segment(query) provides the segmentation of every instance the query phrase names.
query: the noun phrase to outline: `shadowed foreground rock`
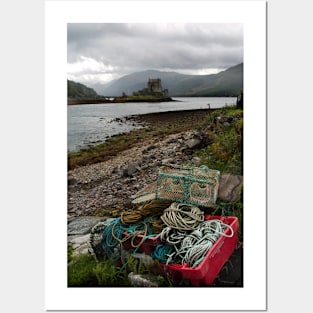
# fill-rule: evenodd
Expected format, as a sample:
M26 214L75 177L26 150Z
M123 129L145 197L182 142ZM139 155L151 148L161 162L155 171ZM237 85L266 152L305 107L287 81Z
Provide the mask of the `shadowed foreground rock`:
M225 174L221 174L219 181L218 200L226 202L235 202L239 200L241 195L241 193L243 186L243 176L239 175Z
M88 234L91 230L92 227L99 222L103 221L104 219L103 217L89 216L81 216L69 220L68 225L68 235L84 235Z

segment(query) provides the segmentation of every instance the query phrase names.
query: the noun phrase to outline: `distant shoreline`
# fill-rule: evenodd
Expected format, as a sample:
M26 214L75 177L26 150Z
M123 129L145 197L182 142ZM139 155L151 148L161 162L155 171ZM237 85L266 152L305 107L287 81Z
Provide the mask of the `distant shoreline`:
M69 100L67 101L67 105L71 105L90 104L97 104L112 103L116 103L141 102L167 102L176 101L178 100L174 100L170 97L160 98L137 99L133 99L125 98L125 99L118 97L120 98L115 98L114 100L104 99L81 99Z
M207 120L209 114L214 111L220 109L193 109L191 110L185 110L161 112L142 114L129 115L126 119L135 121L140 124L147 126L147 127L142 128L119 134L112 135L107 141L81 149L77 151L68 152L68 169L71 170L77 167L106 161L114 157L120 153L133 147L141 147L146 141L157 142L162 138L166 138L170 135L178 133L185 132L195 129Z

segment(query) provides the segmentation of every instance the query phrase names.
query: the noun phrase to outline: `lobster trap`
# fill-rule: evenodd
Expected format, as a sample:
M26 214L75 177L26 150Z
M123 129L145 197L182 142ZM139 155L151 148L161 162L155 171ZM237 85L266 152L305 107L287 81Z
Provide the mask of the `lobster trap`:
M217 198L219 183L220 172L217 170L212 170L205 166L197 167L190 167L174 165L161 166L158 173L157 186L155 191L157 199L169 200L177 202L208 207L214 207Z

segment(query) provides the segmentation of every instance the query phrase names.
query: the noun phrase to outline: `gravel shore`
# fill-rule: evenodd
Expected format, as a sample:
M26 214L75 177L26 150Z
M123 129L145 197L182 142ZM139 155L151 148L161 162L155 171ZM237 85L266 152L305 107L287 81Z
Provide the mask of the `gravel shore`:
M159 131L157 136L135 139L130 148L122 151L103 162L78 167L68 171L68 216L97 216L118 215L119 211L129 208L131 204L131 196L149 184L156 181L159 168L163 163L177 164L179 165L188 164L196 166L200 165L200 159L194 156L194 151L208 144L207 139L197 129L207 118L211 110L204 109L200 110L180 111L133 116L138 121L153 129L166 129L166 132Z
M135 117L141 122L151 126L162 123L172 124L174 133L163 135L140 141L133 147L124 151L104 162L79 167L72 170L68 171L68 217L87 215L99 216L112 215L118 215L119 211L129 207L130 205L131 196L148 184L156 181L158 170L162 163L182 164L191 163L195 165L199 165L199 159L192 156L193 148L197 146L196 132L195 128L201 117L208 113L208 110L194 110L190 111L182 111L142 115ZM184 131L176 132L175 125L183 123L185 119Z
M164 162L169 163L180 164L184 162L190 162L193 158L189 155L185 155L182 151L184 142L191 136L192 132L185 132L176 134L170 135L164 140L142 142L137 146L125 151L105 162L85 166L77 168L69 172L68 213L70 216L107 214L109 211L120 210L125 206L129 206L130 197L148 184L156 181L158 169Z

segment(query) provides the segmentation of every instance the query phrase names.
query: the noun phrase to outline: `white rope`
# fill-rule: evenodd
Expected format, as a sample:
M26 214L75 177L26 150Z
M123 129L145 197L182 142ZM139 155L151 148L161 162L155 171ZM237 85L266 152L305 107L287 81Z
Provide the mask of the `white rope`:
M204 213L198 207L190 205L173 202L168 208L164 210L163 214L160 218L166 225L172 228L180 230L192 230L198 227L200 223L204 221Z
M191 231L173 229L169 227L164 228L160 236L162 241L174 246L176 252L172 253L167 261L167 264L173 259L181 258L181 264L187 263L189 267L196 267L204 258L208 252L213 246L220 236L229 237L233 236L234 232L231 226L222 222L220 219L213 219L201 222L197 228ZM231 230L229 234L226 233L227 229Z

